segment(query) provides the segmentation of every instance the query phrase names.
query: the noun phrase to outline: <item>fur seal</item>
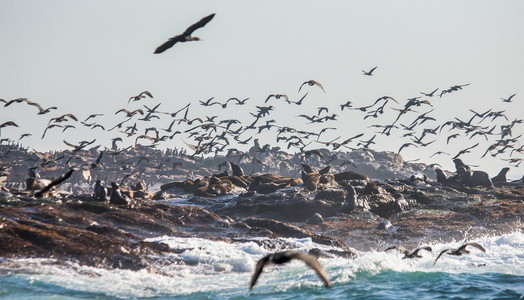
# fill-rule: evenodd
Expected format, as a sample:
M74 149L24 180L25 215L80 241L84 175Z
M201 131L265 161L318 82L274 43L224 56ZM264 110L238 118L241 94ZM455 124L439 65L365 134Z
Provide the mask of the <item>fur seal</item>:
M495 177L491 178L491 181L494 183L503 183L507 182L507 180L506 175L510 168L509 167L505 167L501 169L501 170Z
M432 248L428 246L419 247L411 252L402 246L398 245L387 248L385 251L391 250L392 249L396 249L404 253L404 257L401 259L412 258L421 258L422 256L418 254L420 250L426 250L431 252L432 250Z
M121 192L119 186L114 182L112 182L111 185L111 192L109 202L110 204L119 205L127 205L128 203L128 201Z
M107 196L107 191L106 187L101 184L101 180L97 180L95 184L94 191L95 199L99 201L105 201Z
M301 177L302 175L302 179L306 187L309 191L313 191L317 190L318 184L320 183L320 179L321 175L318 173L307 173L302 170Z
M231 168L233 173L232 172L232 176L243 176L244 174L244 173L243 169L239 166L231 162L229 162Z
M267 194L272 193L280 189L288 187L290 183L288 181L266 180L268 179L262 176L257 176L259 177L254 178L248 188L248 191L255 191L258 193L263 194Z
M435 265L439 258L445 253L449 255L461 256L463 254L468 254L471 252L467 250L466 249L467 246L472 246L477 248L483 252L487 251L480 245L477 243L473 242L471 243L467 243L463 245L457 249L446 249L442 251L441 252L435 260L434 264L432 265Z
M348 207L350 210L354 210L356 208L357 204L357 193L354 187L350 184L347 184L349 185L345 186L345 190L347 191L346 200L345 198L345 203Z
M446 182L447 178L448 179L443 170L439 168L435 168L436 176L437 178L437 182L442 183Z
M322 266L318 261L316 257L312 255L296 251L285 251L281 252L278 252L271 254L265 256L257 262L254 273L251 280L250 285L250 290L252 289L262 272L265 265L268 264L278 264L278 265L287 263L294 259L298 259L301 260L314 270L324 283L327 288L331 288L331 284L327 275Z
M338 182L344 180L369 180L369 177L365 175L351 171L347 171L343 172L335 174L335 180Z

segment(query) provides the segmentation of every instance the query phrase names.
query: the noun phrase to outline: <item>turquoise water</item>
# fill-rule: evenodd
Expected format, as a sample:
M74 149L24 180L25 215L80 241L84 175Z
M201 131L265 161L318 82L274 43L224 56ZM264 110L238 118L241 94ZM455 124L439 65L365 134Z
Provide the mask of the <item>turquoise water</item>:
M176 258L191 262L191 266L183 264L165 264L162 274L151 274L144 271L108 270L77 265L73 263L66 265L50 260L25 259L21 260L0 260L0 299L524 299L524 235L520 232L494 237L475 239L487 249L486 253L472 249L471 254L459 257L443 255L434 267L433 260L441 249L458 246L462 241L444 244L432 244L433 253L420 253L425 257L415 260L403 260L401 253L389 252L364 252L357 259L323 258L319 259L332 280L333 288L325 289L312 271L299 262L293 262L287 265L267 268L251 292L247 288L253 265L265 252L253 243L228 244L197 239L162 237L155 239L168 243L172 248L199 245L194 251L181 254ZM307 239L289 239L299 250L319 246Z
M451 274L439 272L432 273L383 271L377 274L358 274L352 281L334 285L332 289L328 290L320 287L294 287L287 290L274 292L268 291L261 292L227 293L198 292L185 295L159 295L146 298L151 299L302 299L442 299L524 299L524 276L491 273L475 274ZM18 275L9 275L0 277L0 298L11 299L117 299L122 298L94 292L85 292L38 280L34 280ZM136 298L131 296L123 298Z

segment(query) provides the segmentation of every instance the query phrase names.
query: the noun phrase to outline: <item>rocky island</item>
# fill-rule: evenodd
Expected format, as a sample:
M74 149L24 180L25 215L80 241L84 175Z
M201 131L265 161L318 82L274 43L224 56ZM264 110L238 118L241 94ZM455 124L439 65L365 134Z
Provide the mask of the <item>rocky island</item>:
M176 249L149 239L160 236L194 237L231 243L254 241L269 251L285 249L290 246L282 238L310 238L313 242L331 247L329 251L320 251L315 254L352 258L362 251L383 250L392 245L415 247L431 241L472 240L479 236L523 230L524 206L524 183L520 180L509 182L505 178L488 178L487 185L468 180L478 170L465 172L459 166L454 173L420 163L406 163L399 154L362 149L357 151L332 153L324 148L313 154L290 154L268 146L252 148L248 151L210 157L190 156L176 150L161 151L145 147L137 147L117 153L95 149L77 151L70 164L57 163L68 156L68 152L39 153L13 148L1 159L2 191L0 195L0 256L6 259L35 257L56 259L58 263L71 261L90 266L136 270L144 269L156 273L163 272L157 267L165 263L192 264L176 256L187 249ZM42 195L35 195L54 179L64 175L69 170L74 170L65 180ZM95 192L95 181L105 190L108 194L100 195ZM164 253L170 253L168 262Z

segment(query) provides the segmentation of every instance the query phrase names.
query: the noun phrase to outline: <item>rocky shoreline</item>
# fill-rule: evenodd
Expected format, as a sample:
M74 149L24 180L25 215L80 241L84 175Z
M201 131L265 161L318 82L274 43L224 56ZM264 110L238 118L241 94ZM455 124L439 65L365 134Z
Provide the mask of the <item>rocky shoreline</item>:
M188 159L180 155L177 160L191 161L191 171L182 172L162 180L156 177L162 184L154 190L142 183L127 188L117 187L119 197L123 196L124 202L114 202L112 197L99 197L91 191L82 192L85 184L72 177L56 190L52 190L37 198L33 190L4 185L0 194L0 257L5 259L28 258L50 258L62 263L74 262L83 265L112 269L148 270L157 274L162 271L157 267L167 263L190 264L176 255L188 249L172 249L166 244L146 240L160 236L193 237L232 243L251 241L259 244L269 252L292 248L283 238L310 238L313 242L332 247L330 251L318 252L314 254L352 258L362 251L381 251L392 245L402 245L409 248L432 242L445 242L453 240L473 240L477 237L524 230L524 185L519 182L477 187L457 179L438 182L433 171L423 164L405 164L399 155L369 151L359 153L339 154L341 158L353 156L354 171L344 169L337 165L325 167L325 162L313 159L304 160L299 157L273 151L250 154L267 162L271 161L281 172L267 166L267 172L247 176L242 169L253 165L242 163L238 156ZM116 160L108 160L96 168L89 169L93 174L117 173L120 163ZM153 180L153 174L142 169L141 176L131 175L138 182ZM226 167L214 173L203 166L221 163ZM144 154L124 153L125 160ZM394 179L381 178L377 175L397 174ZM24 168L10 162L10 170ZM150 154L148 163L155 163L155 156ZM62 174L67 170L63 167L53 171ZM86 150L83 157L96 154ZM410 176L417 169L425 172ZM9 176L23 176L13 171ZM367 167L376 171L366 173ZM302 175L296 171L297 164Z
M175 198L157 201L148 199L135 201L130 205L117 205L96 201L94 197L69 196L61 200L54 198L37 199L4 193L0 196L0 256L6 258L53 258L63 262L72 261L80 264L105 268L146 269L152 272L160 272L157 267L164 254L174 252L166 244L143 241L145 239L164 235L180 237L197 237L234 243L249 240L257 241L269 250L285 249L287 245L276 242L280 237L311 238L314 242L336 247L333 255L352 257L360 251L380 250L392 245L401 244L407 247L414 247L428 242L458 240L472 240L480 236L524 230L524 188L480 188L444 186L438 183L412 185L404 183L376 182L383 193L358 196L368 204L350 210L341 202L335 187L312 192L300 185L265 194L247 192L219 197L202 197L185 194ZM393 188L400 193L394 197L386 190ZM170 263L186 263L172 256ZM321 220L315 220L314 214L320 214Z

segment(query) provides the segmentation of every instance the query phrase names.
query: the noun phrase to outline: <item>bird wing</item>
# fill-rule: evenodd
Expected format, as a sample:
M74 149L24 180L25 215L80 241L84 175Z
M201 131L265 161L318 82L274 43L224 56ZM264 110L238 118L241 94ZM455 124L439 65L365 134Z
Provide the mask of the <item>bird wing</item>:
M323 87L319 82L315 81L314 84L321 88L324 93L326 93Z
M182 35L178 35L171 38L155 49L154 54L158 54L163 52L170 48L175 44L184 38L184 36Z
M259 260L256 265L255 268L255 270L252 276L250 284L250 291L256 283L257 280L261 274L265 265L269 262L270 255L266 255L266 256Z
M415 255L416 256L420 250L426 250L431 252L432 250L432 248L428 246L422 246L424 247L420 247L416 249L413 251L413 255Z
M99 164L103 156L104 152L105 151L100 151L100 152L96 160L96 164Z
M330 288L331 284L327 274L324 269L315 256L308 254L300 252L293 252L291 256L294 258L301 260L306 263L309 267L313 269L322 280L324 283L326 287Z
M150 97L151 98L153 98L152 94L148 91L143 91L140 95L144 94Z
M37 198L44 196L42 195L51 189L51 188L61 183L70 177L71 175L74 171L74 169L70 169L67 173L60 177L54 180L49 184L43 188L35 194L35 197L39 197Z
M303 83L302 84L299 88L298 93L300 93L301 88L306 84L309 82L307 81L306 81Z
M463 245L459 248L459 251L463 250L468 246L472 246L477 248L483 252L487 252L486 251L480 244L473 242L472 243L468 243Z
M435 265L437 261L442 255L450 250L453 250L451 249L446 249L440 252L440 253L435 260L433 265Z
M78 146L68 142L64 140L63 142L68 146L75 148L78 147Z
M199 21L187 28L185 32L182 34L185 36L189 36L196 30L206 25L215 15L214 13L210 15L203 18Z
M66 116L76 121L78 121L78 120L74 115L69 113L70 114L64 114L63 116L65 117Z
M35 106L39 111L40 112L44 111L44 110L41 105L38 104L38 103L27 100L24 101L29 105Z
M404 253L408 252L409 254L409 251L404 247L400 245L394 245L396 246L392 246L386 249L385 251L392 250L392 249L396 249Z

